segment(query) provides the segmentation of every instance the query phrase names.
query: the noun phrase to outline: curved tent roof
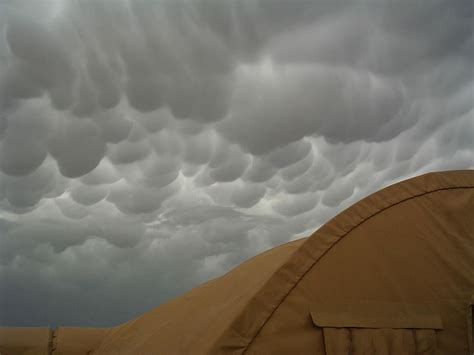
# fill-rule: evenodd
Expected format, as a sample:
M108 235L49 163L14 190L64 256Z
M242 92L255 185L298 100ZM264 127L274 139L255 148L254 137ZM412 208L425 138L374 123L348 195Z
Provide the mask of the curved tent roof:
M96 354L315 354L399 354L432 353L467 354L470 340L472 347L471 310L469 304L474 292L474 171L451 171L427 174L388 187L362 200L335 217L308 238L289 243L252 258L225 275L207 283L139 317L113 329L99 347Z

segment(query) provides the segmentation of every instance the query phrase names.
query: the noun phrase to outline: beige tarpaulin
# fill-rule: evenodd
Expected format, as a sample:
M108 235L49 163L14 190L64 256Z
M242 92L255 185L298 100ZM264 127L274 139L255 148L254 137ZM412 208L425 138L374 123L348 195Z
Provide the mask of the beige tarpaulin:
M0 327L0 355L15 355L19 354L26 355L44 355L48 354L48 347L51 336L50 328L44 327L12 327L10 328Z
M469 303L474 293L474 171L454 171L428 174L393 185L364 199L334 218L308 238L281 246L249 260L222 277L207 283L113 330L98 349L97 354L388 354L468 354L470 310Z
M474 171L454 171L427 174L386 188L360 201L334 218L309 237L283 245L252 258L228 273L101 335L104 339L93 354L335 354L472 354L472 301L474 294ZM73 335L68 342L75 342Z
M97 348L111 328L67 327L61 327L54 329L46 327L33 327L29 328L17 327L0 327L0 355L86 355L91 354L93 350Z

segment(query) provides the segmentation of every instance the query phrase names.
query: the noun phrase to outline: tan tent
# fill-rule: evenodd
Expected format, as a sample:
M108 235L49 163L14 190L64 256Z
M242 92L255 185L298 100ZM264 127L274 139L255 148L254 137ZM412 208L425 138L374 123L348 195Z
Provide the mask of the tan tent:
M50 329L46 327L0 327L0 355L15 355L19 354L26 355L44 355L48 354L50 345L51 333Z
M472 304L474 292L474 171L454 171L429 174L405 181L382 190L362 200L337 216L308 238L289 243L252 258L230 272L107 332L94 354L343 354L473 354Z
M0 327L0 355L87 355L91 354L96 349L107 334L112 328L61 327L54 329L46 327L33 327L29 328L17 327Z
M308 238L283 245L249 260L222 277L207 283L111 331L97 350L98 354L380 354L472 354L472 309L469 305L474 294L474 171L454 171L429 174L405 181L384 189L362 200L337 216Z

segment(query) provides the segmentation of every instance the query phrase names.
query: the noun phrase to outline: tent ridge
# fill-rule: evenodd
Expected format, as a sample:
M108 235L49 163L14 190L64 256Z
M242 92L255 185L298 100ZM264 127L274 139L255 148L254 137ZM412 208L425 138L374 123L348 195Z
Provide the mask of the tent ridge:
M287 261L274 272L263 286L235 318L230 327L223 331L212 348L211 353L221 353L223 349L232 349L244 354L274 313L303 278L314 266L335 244L352 231L374 216L403 202L442 190L453 190L474 188L474 182L472 171L460 171L429 173L394 184L364 198L336 216L316 231L291 255ZM294 274L295 278L289 279L288 274ZM268 295L272 296L273 300L268 300Z

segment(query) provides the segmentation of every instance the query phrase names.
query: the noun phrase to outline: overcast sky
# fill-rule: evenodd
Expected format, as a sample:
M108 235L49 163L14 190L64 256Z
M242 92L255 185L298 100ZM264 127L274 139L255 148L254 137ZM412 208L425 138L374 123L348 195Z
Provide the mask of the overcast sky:
M54 325L99 326L114 325L127 320L269 248L309 234L340 211L381 187L429 171L474 168L474 41L472 0L447 0L158 0L136 1L0 0L0 325Z

